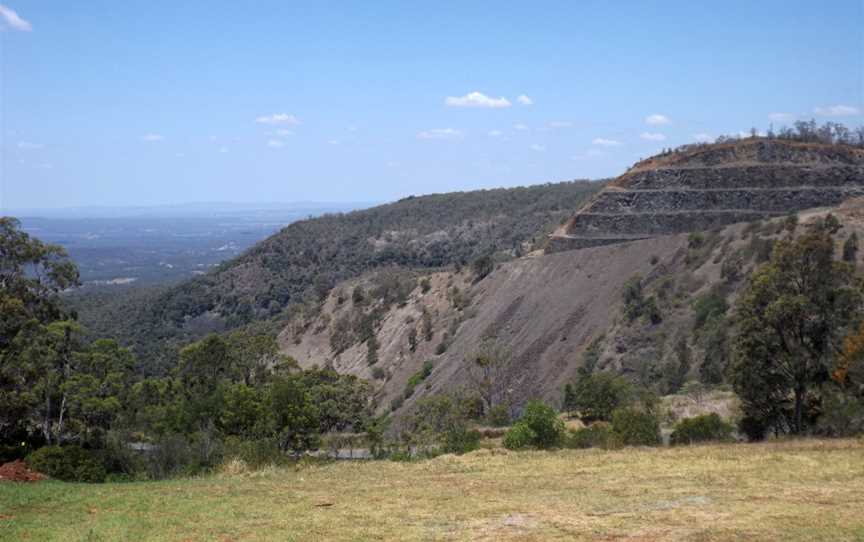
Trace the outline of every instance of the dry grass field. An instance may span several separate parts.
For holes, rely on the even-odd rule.
[[[539,452],[510,452],[484,449],[461,457],[447,456],[416,462],[344,462],[291,468],[273,468],[251,472],[237,465],[211,476],[167,481],[93,485],[52,482],[0,485],[0,540],[325,540],[779,540],[864,540],[864,440],[799,440],[758,444],[734,444],[673,448]]]

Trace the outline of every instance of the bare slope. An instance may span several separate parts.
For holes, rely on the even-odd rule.
[[[329,348],[334,320],[354,320],[370,307],[358,309],[348,300],[339,305],[333,293],[321,313],[302,326],[288,326],[280,337],[284,350],[305,366],[331,364],[338,370],[374,380],[378,388],[379,411],[409,409],[418,398],[435,393],[452,393],[471,386],[465,371],[466,361],[485,339],[492,339],[509,349],[512,358],[505,377],[512,405],[517,408],[530,398],[541,397],[554,403],[560,402],[563,384],[575,376],[586,350],[593,340],[601,338],[597,368],[618,371],[646,384],[655,384],[663,378],[664,367],[673,361],[676,347],[682,340],[693,355],[690,378],[695,378],[705,358],[706,344],[696,329],[695,301],[714,292],[731,305],[750,271],[769,256],[771,243],[783,233],[783,218],[769,221],[728,226],[695,239],[685,234],[660,236],[644,240],[519,259],[500,265],[492,274],[473,286],[468,271],[432,274],[428,292],[417,285],[401,306],[394,305],[387,311],[375,335],[380,345],[377,378],[366,361],[367,343],[358,343],[337,355]],[[645,297],[654,296],[663,321],[655,324],[643,317],[630,321],[623,316],[622,292],[626,281],[640,274]],[[834,209],[845,225],[840,240],[854,231],[864,237],[860,204]],[[420,385],[406,393],[407,382],[430,360],[434,370]],[[426,342],[423,331],[423,311],[431,315],[432,339]],[[435,353],[446,332],[456,332],[445,353]],[[453,300],[453,289],[458,287],[461,299],[470,298],[470,303],[461,309]],[[828,212],[820,209],[801,217],[807,222]],[[413,329],[419,338],[412,352],[409,337]],[[350,292],[354,282],[336,289]]]

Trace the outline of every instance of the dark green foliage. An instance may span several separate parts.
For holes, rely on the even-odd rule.
[[[688,248],[692,250],[698,249],[702,247],[705,243],[705,239],[704,234],[698,232],[694,232],[689,234],[688,239]]]
[[[655,446],[662,443],[658,419],[652,414],[643,410],[632,408],[623,408],[615,411],[612,417],[612,431],[620,440],[623,445],[636,446]]]
[[[491,255],[485,254],[475,259],[472,263],[472,271],[474,275],[474,281],[478,282],[490,274],[494,268],[494,260]]]
[[[624,303],[624,314],[628,321],[631,322],[640,317],[644,317],[646,321],[652,324],[659,324],[662,320],[662,315],[659,309],[656,299],[652,296],[645,298],[643,293],[641,276],[637,274],[630,278],[625,284],[623,289],[622,296]]]
[[[432,360],[426,360],[424,363],[422,368],[417,372],[411,376],[406,384],[406,387],[403,394],[404,398],[406,399],[412,396],[417,386],[425,380],[431,374],[434,367]]]
[[[598,420],[611,420],[614,410],[631,402],[634,395],[634,391],[631,385],[623,378],[607,372],[599,372],[588,375],[581,376],[571,385],[569,397],[565,397],[564,408],[570,412],[577,413],[581,419],[587,422]]]
[[[857,255],[859,248],[859,240],[856,232],[853,232],[846,240],[843,245],[843,260],[847,262],[855,262],[857,259]]]
[[[355,305],[363,305],[366,300],[366,295],[364,290],[362,286],[358,285],[352,291],[352,303]]]
[[[714,385],[723,383],[730,359],[729,328],[726,317],[719,315],[711,318],[701,328],[698,336],[698,340],[704,351],[704,357],[699,367],[699,381],[705,384]]]
[[[410,269],[446,268],[458,262],[469,262],[494,252],[495,259],[509,258],[509,248],[535,238],[541,239],[601,187],[603,183],[571,182],[537,186],[412,197],[370,209],[295,222],[231,261],[224,262],[208,274],[173,286],[142,294],[136,290],[130,296],[116,295],[100,304],[88,304],[82,312],[83,323],[98,335],[118,337],[122,344],[133,344],[135,353],[155,369],[168,369],[174,364],[169,358],[179,344],[199,339],[204,334],[270,317],[273,303],[281,307],[312,304],[333,285],[371,271],[399,266]],[[415,276],[410,282],[409,293],[417,284]],[[388,236],[388,232],[406,232],[406,235]],[[192,323],[207,324],[201,329]]]
[[[614,448],[619,441],[618,437],[612,430],[611,424],[604,422],[596,422],[583,428],[569,432],[565,442],[566,447],[579,449],[596,448]]]
[[[714,317],[725,315],[728,309],[728,305],[725,297],[718,288],[712,288],[710,291],[697,297],[693,303],[694,317],[694,331],[698,333],[708,320]]]
[[[421,293],[425,294],[429,292],[431,289],[431,283],[429,278],[427,277],[423,277],[420,281],[420,283]]]
[[[624,304],[624,314],[630,322],[641,316],[644,303],[641,280],[641,276],[635,275],[625,283],[622,294]]]
[[[487,424],[493,427],[503,427],[509,425],[511,421],[511,418],[509,410],[506,405],[501,404],[496,406],[489,410],[485,417],[485,420]]]
[[[822,393],[822,413],[818,420],[815,430],[818,434],[835,437],[849,437],[864,434],[864,396],[854,394],[846,390],[837,389],[832,385],[826,385]]]
[[[675,393],[679,391],[685,382],[690,371],[692,363],[692,354],[685,337],[681,337],[675,345],[674,358],[667,363],[664,369],[665,392],[669,394]]]
[[[377,380],[382,380],[386,378],[387,374],[385,370],[383,368],[379,367],[373,367],[372,371],[371,372],[373,378]]]
[[[732,435],[733,427],[729,424],[725,422],[715,413],[704,415],[684,419],[678,422],[675,427],[670,439],[671,445],[691,444],[701,442],[708,442],[712,441],[721,442],[726,442],[732,440]]]
[[[378,355],[379,345],[376,334],[372,334],[367,341],[367,352],[366,359],[367,365],[371,366],[376,364],[379,360]]]
[[[530,401],[526,406],[522,415],[516,423],[505,435],[504,446],[510,449],[522,449],[528,447],[543,449],[548,449],[556,447],[562,443],[564,436],[564,423],[559,419],[556,410],[538,401]]]
[[[450,453],[461,454],[477,449],[480,439],[480,433],[468,427],[466,413],[460,408],[460,404],[451,397],[439,395],[425,398],[419,401],[410,422],[406,437],[414,444],[423,447],[433,446],[442,453]]]
[[[847,328],[857,316],[862,304],[861,290],[851,264],[834,260],[834,242],[831,234],[840,226],[826,219],[798,238],[787,238],[777,243],[770,262],[755,272],[746,289],[739,298],[736,309],[739,331],[735,344],[736,358],[732,371],[735,390],[742,399],[742,407],[749,424],[778,433],[800,433],[806,430],[818,414],[819,386],[828,379],[830,365],[834,355],[841,350],[841,343]]]
[[[105,481],[106,473],[104,466],[89,452],[78,446],[69,445],[65,446],[46,446],[39,449],[27,456],[26,461],[29,467],[52,478],[69,482],[101,483]]]

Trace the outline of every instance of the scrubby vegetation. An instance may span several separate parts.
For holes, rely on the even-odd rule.
[[[132,298],[102,299],[98,305],[82,299],[77,305],[82,321],[94,336],[112,336],[131,347],[153,375],[165,375],[173,365],[177,345],[198,339],[207,334],[252,325],[260,328],[268,320],[285,320],[299,311],[311,311],[335,284],[373,270],[397,266],[404,269],[423,269],[471,265],[478,279],[490,272],[495,259],[507,259],[544,241],[546,235],[592,194],[601,188],[603,184],[581,181],[526,187],[412,197],[371,209],[316,218],[293,223],[235,259],[221,264],[213,272],[161,291],[139,292]]]

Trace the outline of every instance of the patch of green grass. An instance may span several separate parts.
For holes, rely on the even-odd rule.
[[[525,540],[666,539],[719,540],[860,540],[864,535],[861,505],[864,500],[864,440],[800,440],[755,444],[732,444],[662,448],[629,448],[617,451],[567,450],[552,452],[512,452],[484,449],[462,456],[446,456],[419,462],[350,462],[246,471],[173,481],[91,485],[50,482],[31,484],[0,483],[0,539],[7,540]]]

